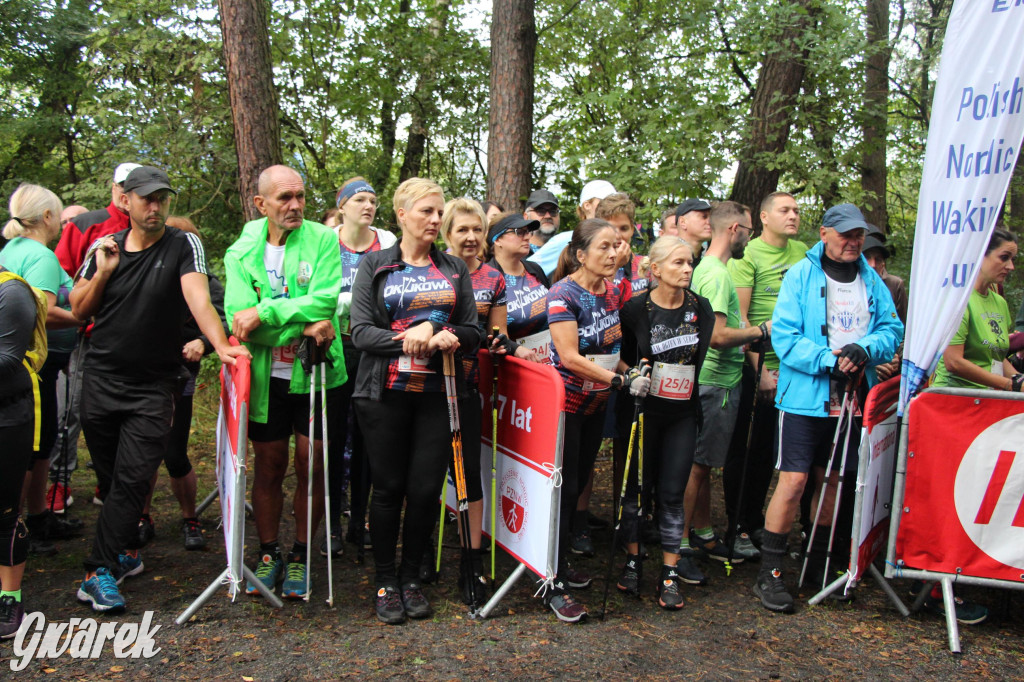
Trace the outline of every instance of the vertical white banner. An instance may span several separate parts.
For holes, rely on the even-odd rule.
[[[1020,48],[1024,30],[1024,3],[1020,0],[955,0],[946,30],[933,103],[918,208],[911,274],[909,307],[899,413],[933,370],[960,322],[977,275],[978,267],[1006,194],[1024,135],[1024,49]]]

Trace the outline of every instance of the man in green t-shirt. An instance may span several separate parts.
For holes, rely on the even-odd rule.
[[[710,213],[711,241],[693,274],[691,290],[709,300],[716,317],[709,349],[700,372],[698,385],[703,417],[703,422],[684,498],[685,519],[691,528],[689,536],[683,538],[681,554],[696,552],[719,561],[728,561],[729,555],[727,547],[714,532],[710,516],[710,470],[724,466],[735,426],[739,404],[743,359],[741,346],[769,337],[771,320],[754,327],[743,327],[739,300],[727,264],[731,259],[742,258],[752,231],[750,209],[731,200],[714,204]],[[733,561],[738,563],[759,554],[747,537],[745,543],[733,552]]]
[[[760,377],[754,378],[759,362],[757,353],[747,351],[748,363],[744,370],[740,406],[737,422],[738,428],[733,437],[723,475],[727,510],[730,521],[752,536],[755,544],[759,544],[759,534],[764,522],[763,509],[773,473],[775,431],[778,415],[774,402],[779,364],[776,355],[769,350],[765,355]],[[796,240],[800,221],[800,210],[793,196],[784,192],[772,192],[762,201],[760,215],[763,228],[760,236],[750,241],[742,259],[732,259],[728,265],[738,296],[742,320],[746,327],[754,327],[771,319],[784,276],[790,267],[802,259],[807,249],[806,245]],[[744,465],[748,471],[742,504],[739,498]],[[755,390],[759,391],[756,411],[752,423],[750,418]],[[748,424],[753,429],[750,452],[746,453]]]

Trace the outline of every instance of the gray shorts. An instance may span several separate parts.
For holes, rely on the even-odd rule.
[[[699,385],[699,394],[703,415],[703,424],[699,435],[694,459],[694,463],[711,468],[719,468],[724,466],[735,427],[742,387],[738,384],[730,389],[708,385]]]

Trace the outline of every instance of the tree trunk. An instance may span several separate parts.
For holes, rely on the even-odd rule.
[[[429,127],[438,117],[437,104],[434,100],[433,91],[436,80],[436,71],[434,67],[438,42],[445,30],[449,14],[451,0],[435,0],[434,16],[429,25],[430,42],[423,58],[422,65],[412,99],[411,121],[405,154],[399,176],[400,182],[420,174],[421,165],[428,138]]]
[[[487,198],[500,204],[510,211],[520,211],[530,190],[532,151],[534,77],[534,62],[537,37],[534,16],[534,0],[493,0],[491,35],[491,91],[488,150]]]
[[[745,145],[739,155],[739,163],[730,199],[750,206],[754,230],[759,234],[761,226],[758,207],[765,196],[777,189],[780,171],[772,161],[772,157],[782,152],[787,144],[796,97],[800,91],[805,72],[806,52],[800,50],[803,34],[808,25],[812,0],[794,0],[794,19],[790,25],[780,25],[776,32],[777,50],[765,56],[754,92]]]
[[[861,176],[862,189],[870,195],[861,208],[868,222],[877,226],[888,234],[887,191],[887,115],[889,91],[888,71],[891,53],[889,45],[889,0],[866,0],[866,12],[869,48],[866,63],[866,76],[862,123],[864,149]]]
[[[243,212],[247,221],[259,216],[252,199],[258,192],[258,176],[265,168],[282,162],[279,110],[273,79],[267,17],[268,4],[260,0],[218,0],[223,38],[223,49],[228,81],[238,167],[238,185]]]

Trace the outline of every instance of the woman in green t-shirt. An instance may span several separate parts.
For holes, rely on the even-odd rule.
[[[981,264],[965,313],[958,329],[944,353],[935,375],[934,386],[985,388],[1019,391],[1024,383],[1024,374],[1018,374],[1006,358],[1009,344],[1009,335],[1013,327],[1013,319],[1005,299],[996,292],[996,285],[1001,284],[1014,269],[1013,260],[1018,250],[1015,235],[997,227],[993,233]]]

